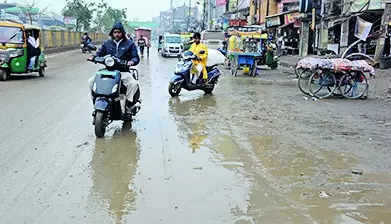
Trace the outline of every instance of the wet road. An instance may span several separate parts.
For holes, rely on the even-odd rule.
[[[381,100],[353,101],[334,99],[315,102],[305,101],[294,86],[282,84],[266,85],[258,79],[225,76],[213,95],[206,96],[201,92],[182,92],[179,98],[170,98],[166,88],[177,59],[165,59],[152,54],[150,59],[144,59],[139,66],[143,106],[132,127],[124,127],[120,121],[112,123],[104,139],[96,139],[91,121],[92,110],[87,81],[99,66],[87,63],[84,56],[76,51],[50,56],[49,67],[46,78],[20,78],[0,83],[0,174],[2,178],[0,186],[0,223],[195,223],[236,223],[389,223],[391,219],[391,131],[390,103]]]

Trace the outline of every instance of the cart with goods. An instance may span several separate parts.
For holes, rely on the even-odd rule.
[[[228,34],[231,36],[228,42],[229,47],[228,48],[227,59],[229,62],[229,66],[231,70],[232,75],[237,76],[239,70],[241,70],[245,73],[255,77],[256,75],[257,65],[260,61],[262,57],[262,53],[260,51],[260,42],[261,34],[257,32],[241,32],[235,31]],[[238,38],[232,40],[232,35],[236,36]]]
[[[334,95],[339,95],[351,99],[366,98],[369,86],[367,76],[374,77],[375,69],[364,60],[350,61],[352,60],[338,58],[330,59],[314,58],[310,57],[300,60],[297,64],[296,69],[302,71],[299,77],[298,84],[299,88],[304,94],[316,97],[322,99]]]

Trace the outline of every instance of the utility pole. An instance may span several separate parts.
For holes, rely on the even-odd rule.
[[[213,8],[211,0],[208,0],[208,29],[211,30],[212,28],[212,15],[213,17],[212,12],[212,8]]]
[[[170,6],[171,20],[171,28],[173,32],[174,29],[174,11],[173,4],[173,0],[170,0]]]
[[[388,26],[391,16],[391,0],[385,0],[385,7],[382,19],[381,26],[381,30],[383,31],[380,37],[377,41],[375,55],[375,62],[378,63],[380,59],[383,55],[384,47],[386,38],[388,33]]]
[[[190,24],[191,10],[191,0],[189,0],[188,14],[187,29],[188,33],[190,30]]]
[[[205,22],[206,18],[206,14],[207,10],[206,11],[207,3],[206,1],[208,0],[204,0],[203,8],[203,12],[202,25],[202,30],[205,30],[205,26],[206,20]]]

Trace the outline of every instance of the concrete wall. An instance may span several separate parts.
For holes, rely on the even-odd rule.
[[[44,47],[45,51],[59,51],[77,48],[80,48],[81,38],[84,33],[82,32],[63,31],[59,31],[43,30],[40,35],[41,41],[42,46]],[[89,33],[89,35],[92,39],[93,43],[98,44],[102,43],[106,38],[107,40],[107,34],[99,33]]]

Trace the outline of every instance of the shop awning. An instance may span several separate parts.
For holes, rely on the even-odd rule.
[[[271,27],[279,26],[283,25],[287,23],[290,24],[288,23],[294,22],[292,17],[291,20],[293,21],[287,21],[286,17],[288,16],[286,15],[291,15],[298,14],[298,12],[297,10],[293,10],[291,11],[283,12],[281,13],[269,16],[266,17],[266,27],[270,28]]]
[[[281,29],[284,28],[294,23],[288,23],[283,25],[282,25],[277,28]]]
[[[39,9],[38,8],[34,8],[18,7],[10,7],[12,8],[8,8],[4,10],[7,13],[18,14],[22,14],[28,12],[34,15],[39,13]]]
[[[288,14],[293,13],[295,13],[299,11],[297,10],[291,10],[293,11],[288,11],[277,14],[272,15],[268,16],[266,16],[266,19],[270,18],[277,17]]]
[[[380,10],[385,8],[385,4],[383,0],[354,0],[356,1],[352,1],[352,5],[349,8],[349,12],[351,13],[363,11],[370,10]]]
[[[349,17],[344,17],[342,18],[330,19],[328,23],[328,29],[332,28],[337,25],[341,24],[347,21],[348,19],[349,21]]]

